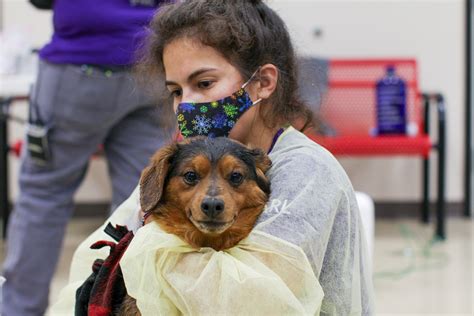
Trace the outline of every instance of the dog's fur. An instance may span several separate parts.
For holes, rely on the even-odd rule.
[[[224,138],[210,139],[206,138],[195,138],[181,143],[175,143],[161,149],[152,157],[150,165],[143,171],[140,182],[140,202],[143,212],[151,212],[153,219],[165,231],[176,235],[195,248],[210,247],[218,251],[233,247],[250,233],[270,194],[270,184],[265,174],[272,164],[267,155],[258,149],[250,149],[237,142]],[[133,298],[127,295],[118,315],[140,315]]]

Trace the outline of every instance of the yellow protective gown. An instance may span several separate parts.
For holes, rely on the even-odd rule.
[[[150,223],[138,231],[120,263],[129,295],[135,298],[142,315],[258,315],[319,315],[323,292],[304,253],[301,249],[273,236],[256,231],[236,246],[224,251],[216,251],[211,248],[194,249],[174,235],[163,232],[156,223]]]

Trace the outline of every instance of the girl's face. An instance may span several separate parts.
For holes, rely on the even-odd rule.
[[[166,85],[173,97],[173,108],[176,113],[179,103],[188,102],[194,102],[198,103],[215,101],[228,96],[240,89],[245,82],[238,70],[225,59],[218,51],[211,47],[203,45],[198,41],[188,38],[179,38],[166,45],[163,54],[163,58],[166,80]],[[249,124],[257,115],[257,105],[252,107],[244,113],[236,123],[228,136],[245,143],[249,130]],[[246,89],[252,100],[256,100],[257,95],[256,88],[253,84],[249,84]]]
[[[178,104],[184,102],[208,102],[217,100],[230,95],[239,89],[243,85],[243,80],[238,70],[233,66],[220,54],[214,49],[208,46],[204,46],[195,40],[187,38],[182,38],[174,41],[166,46],[163,53],[163,57],[166,79],[166,85],[173,97],[173,103],[174,111],[176,112]]]

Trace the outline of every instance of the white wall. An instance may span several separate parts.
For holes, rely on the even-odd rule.
[[[464,64],[463,60],[464,42],[463,0],[282,0],[273,0],[268,3],[277,10],[287,23],[299,53],[331,57],[416,57],[419,63],[421,88],[425,91],[441,91],[446,97],[448,110],[447,185],[447,197],[449,201],[461,201],[463,196],[464,97]],[[357,190],[365,191],[377,200],[389,200],[412,201],[419,200],[421,196],[421,162],[417,158],[401,158],[340,159]],[[48,40],[51,31],[49,11],[36,11],[28,5],[27,0],[3,0],[3,24],[6,29],[16,25],[24,29],[37,47]],[[85,202],[104,201],[110,198],[109,182],[106,178],[106,167],[105,162],[94,160],[88,175],[77,196],[77,200]],[[10,180],[13,198],[18,194],[16,173],[18,166],[16,159],[11,159]],[[22,131],[18,125],[11,124],[11,140],[21,137]],[[321,38],[315,38],[312,34],[313,28],[320,28],[323,33]],[[432,181],[432,196],[436,191],[436,182]],[[25,113],[25,106],[19,105],[17,111]],[[433,170],[433,181],[437,173]]]

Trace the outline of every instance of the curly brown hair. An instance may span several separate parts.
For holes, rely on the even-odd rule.
[[[260,112],[266,125],[272,128],[279,124],[298,122],[302,130],[313,123],[313,113],[300,101],[297,95],[297,71],[295,55],[288,31],[285,24],[278,14],[260,0],[188,0],[180,2],[165,4],[155,16],[150,25],[150,32],[140,61],[137,70],[142,80],[152,79],[164,74],[163,57],[163,51],[166,45],[172,41],[184,37],[198,39],[202,44],[212,47],[228,59],[231,64],[238,69],[243,78],[249,78],[258,67],[265,64],[273,64],[278,68],[279,74],[277,87],[269,100],[273,107],[271,111]],[[267,107],[260,107],[261,110]]]

